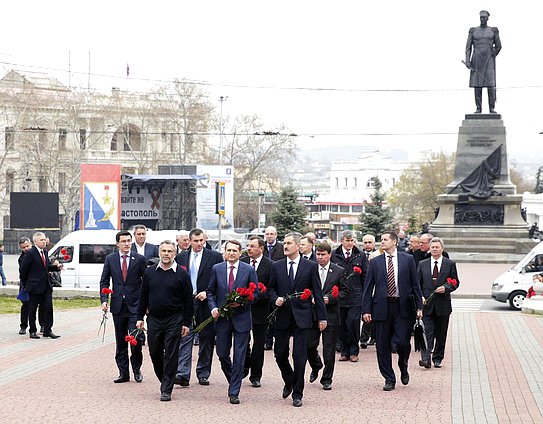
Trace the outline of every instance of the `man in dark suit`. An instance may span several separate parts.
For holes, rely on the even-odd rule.
[[[215,325],[216,335],[216,349],[224,375],[229,383],[228,392],[229,399],[231,404],[240,404],[239,395],[243,375],[245,358],[250,332],[252,327],[251,310],[250,304],[236,307],[231,318],[221,317],[218,309],[225,304],[226,298],[230,292],[239,288],[248,288],[250,283],[257,284],[257,276],[254,267],[239,261],[241,255],[242,245],[236,240],[231,240],[225,243],[225,253],[226,261],[213,266],[209,285],[206,291],[211,314],[216,321]],[[233,340],[233,362],[230,356],[230,352]]]
[[[22,335],[26,334],[26,329],[28,326],[28,300],[25,301],[21,300],[20,317],[20,327],[19,334]],[[21,266],[24,255],[28,251],[32,248],[32,243],[28,237],[22,237],[19,241],[19,246],[21,250],[21,253],[18,259],[19,271]],[[40,323],[40,327],[42,326],[41,319],[41,310],[38,314],[38,319]],[[20,284],[20,291],[24,288],[20,282]]]
[[[146,238],[147,228],[143,225],[136,225],[134,228],[134,236],[135,240],[133,244],[132,242],[131,250],[133,253],[137,253],[145,257],[146,261],[150,264],[152,264],[154,258],[158,258],[159,254],[158,250],[158,246],[146,242]]]
[[[34,246],[26,252],[22,259],[20,270],[20,277],[22,286],[29,294],[28,309],[30,338],[35,339],[41,338],[37,335],[36,320],[36,312],[39,305],[43,328],[43,337],[48,337],[54,339],[60,337],[52,332],[53,320],[53,311],[52,296],[53,288],[49,272],[52,271],[60,271],[63,266],[56,261],[51,263],[46,249],[47,239],[43,232],[37,232],[33,234],[33,240]]]
[[[265,230],[265,237],[266,241],[265,246],[264,255],[273,261],[277,261],[284,258],[285,256],[282,243],[277,240],[277,229],[273,226],[268,226]]]
[[[211,315],[208,304],[206,290],[209,284],[211,274],[211,270],[214,265],[223,261],[222,255],[215,251],[205,248],[205,239],[203,230],[196,228],[190,231],[189,236],[191,245],[189,249],[176,256],[176,262],[185,269],[189,274],[192,286],[194,302],[194,321],[197,326]],[[209,325],[199,333],[199,347],[196,375],[200,385],[209,385],[209,379],[211,371],[215,334],[214,326]],[[189,386],[192,362],[192,349],[194,334],[191,327],[189,334],[181,338],[179,349],[178,367],[174,383],[184,386]]]
[[[120,374],[113,382],[122,383],[130,380],[129,365],[128,343],[124,338],[136,329],[137,315],[137,309],[143,276],[147,266],[145,258],[137,253],[131,252],[132,235],[127,231],[119,231],[116,235],[117,252],[113,252],[106,257],[100,281],[100,294],[102,305],[102,309],[105,313],[109,308],[113,316],[116,344],[115,360]],[[130,361],[136,382],[141,382],[143,378],[141,367],[143,359],[142,350],[142,336],[138,336],[138,344],[129,346],[131,351]],[[110,284],[112,290],[110,306],[108,302],[108,296],[102,293],[103,288],[110,288]]]
[[[159,247],[160,260],[157,266],[150,266],[145,271],[137,311],[138,320],[136,324],[138,329],[143,329],[144,324],[143,319],[145,314],[147,316],[149,351],[155,373],[161,384],[161,401],[170,401],[178,362],[179,345],[181,336],[188,334],[193,312],[192,289],[188,274],[174,261],[176,249],[175,244],[171,241],[163,241]]]
[[[344,268],[344,277],[346,280],[346,288],[340,294],[339,301],[341,320],[341,329],[339,337],[341,342],[341,353],[339,361],[346,361],[357,362],[359,358],[360,320],[363,289],[368,267],[368,260],[355,245],[356,241],[354,234],[351,230],[344,230],[341,236],[341,245],[335,249],[331,257],[331,261]],[[360,273],[354,271],[355,267],[360,269]]]
[[[434,293],[428,301],[424,301],[423,318],[427,342],[427,349],[421,351],[421,359],[418,365],[431,369],[431,359],[436,368],[440,368],[444,357],[449,318],[452,311],[450,292],[455,291],[459,284],[457,271],[455,262],[442,256],[444,245],[442,239],[435,237],[430,240],[430,248],[431,258],[420,261],[417,272],[420,284],[422,289],[423,299],[428,299],[433,291]],[[455,280],[457,284],[451,284],[446,280],[450,278]]]
[[[300,255],[305,259],[310,260],[316,262],[316,255],[313,249],[313,243],[309,237],[305,236],[302,236],[300,242]]]
[[[375,332],[373,324],[364,322],[361,329],[360,338],[360,347],[364,349],[375,344]],[[375,256],[374,252],[376,252],[375,245],[375,236],[372,234],[365,234],[362,239],[362,245],[361,254],[365,256],[369,261]]]
[[[395,390],[396,378],[392,366],[392,359],[391,346],[394,339],[397,352],[402,384],[407,385],[409,382],[408,363],[411,347],[410,342],[411,332],[415,319],[413,312],[413,304],[416,305],[416,317],[422,318],[422,297],[415,266],[412,256],[406,253],[397,251],[397,244],[398,238],[395,232],[384,232],[381,237],[381,246],[385,253],[369,261],[369,267],[364,289],[363,300],[363,318],[365,322],[375,322],[377,357],[380,371],[385,380],[384,391]]]
[[[300,293],[307,289],[311,290],[315,306],[316,317],[318,321],[320,331],[324,331],[327,325],[326,312],[318,271],[317,263],[303,259],[299,254],[300,233],[288,233],[284,239],[284,253],[286,258],[276,262],[272,266],[269,289],[271,303],[278,307],[275,326],[275,341],[274,354],[284,382],[282,398],[287,398],[292,392],[293,406],[298,407],[302,406],[305,367],[307,360],[307,349],[310,331],[313,321],[312,302],[310,298],[303,301],[300,297],[295,297],[289,300],[288,296],[296,293]],[[291,335],[293,339],[293,368],[289,361],[289,344]]]
[[[258,297],[255,302],[251,305],[252,323],[252,347],[248,345],[245,366],[246,372],[250,370],[249,379],[253,387],[257,388],[261,386],[262,371],[264,362],[264,348],[267,325],[268,325],[267,318],[270,312],[269,297],[267,290],[265,293],[260,292]],[[258,236],[251,236],[248,243],[247,248],[248,256],[241,258],[242,262],[248,263],[256,269],[258,281],[268,288],[271,271],[272,261],[263,255],[264,245],[264,240]]]
[[[338,298],[332,295],[334,286],[337,287],[338,292],[346,289],[345,280],[342,276],[344,269],[336,264],[330,262],[331,254],[331,246],[326,243],[322,243],[316,246],[316,254],[320,280],[324,297],[324,302],[326,306],[327,324],[326,330],[322,331],[324,370],[320,382],[325,390],[331,390],[335,361],[335,348],[337,341],[337,329],[340,324],[340,315]],[[308,362],[312,370],[310,377],[310,383],[314,382],[318,377],[319,370],[323,368],[323,362],[320,357],[318,351],[320,333],[315,321],[310,333],[310,340],[308,346]]]
[[[176,235],[176,240],[177,244],[176,251],[176,255],[181,253],[189,249],[190,245],[189,231],[184,230],[180,230]]]

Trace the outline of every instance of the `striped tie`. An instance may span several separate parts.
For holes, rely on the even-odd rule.
[[[388,258],[387,284],[387,295],[390,297],[395,297],[396,295],[396,288],[394,274],[394,268],[392,260],[392,256],[389,255]]]

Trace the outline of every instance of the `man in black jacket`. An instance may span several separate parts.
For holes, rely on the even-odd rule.
[[[248,347],[245,368],[246,372],[250,371],[249,379],[253,387],[261,387],[261,381],[264,358],[264,349],[266,330],[268,325],[267,318],[270,312],[269,299],[268,291],[264,292],[260,291],[258,298],[251,306],[252,322],[252,335],[253,339],[252,348]],[[248,263],[255,268],[259,282],[268,287],[273,262],[263,255],[264,245],[264,241],[261,237],[255,236],[251,236],[247,246],[248,256],[241,258],[242,262]]]
[[[28,326],[28,301],[21,300],[20,317],[20,327],[19,334],[22,335],[26,334],[26,329]],[[29,251],[32,247],[32,243],[28,237],[22,237],[19,241],[19,246],[21,250],[21,253],[18,259],[19,270],[20,269],[22,262],[23,257],[27,251]],[[40,324],[40,328],[42,326],[41,309],[38,313],[38,320]],[[20,292],[22,289],[22,285],[20,282]]]
[[[176,245],[171,241],[163,241],[159,247],[159,254],[160,260],[158,265],[147,268],[144,275],[137,311],[137,328],[142,330],[144,325],[143,318],[145,314],[147,317],[149,350],[155,373],[161,384],[161,401],[170,401],[177,367],[180,337],[188,335],[193,313],[192,286],[187,272],[175,262]]]
[[[356,241],[353,232],[349,230],[345,230],[342,234],[340,246],[334,250],[331,260],[334,263],[344,268],[344,278],[346,281],[346,289],[340,292],[339,300],[341,320],[341,331],[340,335],[341,345],[341,355],[338,361],[346,361],[357,362],[359,352],[360,324],[361,311],[363,287],[368,267],[368,261],[355,245]]]
[[[335,359],[335,348],[337,340],[337,329],[340,324],[340,315],[338,293],[346,289],[344,277],[342,278],[344,269],[338,265],[334,264],[330,262],[331,254],[331,247],[326,243],[320,243],[316,249],[316,255],[320,279],[326,307],[327,323],[326,329],[322,331],[324,370],[320,382],[325,390],[331,390]],[[315,320],[309,337],[308,352],[308,362],[312,370],[309,382],[313,383],[318,377],[319,370],[323,368],[323,362],[320,357],[318,351],[319,340],[321,334]]]
[[[419,281],[421,285],[424,302],[423,317],[427,342],[427,349],[421,351],[420,365],[426,368],[431,368],[432,359],[436,368],[440,368],[444,357],[449,318],[452,310],[450,293],[459,286],[458,275],[455,262],[442,255],[444,246],[443,241],[437,237],[433,237],[430,242],[430,248],[431,258],[423,260],[419,263],[417,272]]]

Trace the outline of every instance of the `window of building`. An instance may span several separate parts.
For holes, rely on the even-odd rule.
[[[6,151],[13,150],[14,146],[14,139],[15,131],[13,127],[5,127],[5,147]]]
[[[10,228],[10,215],[4,215],[3,218],[3,228]]]
[[[331,205],[331,212],[338,212],[338,205]]]
[[[47,192],[47,178],[45,177],[39,177],[39,192]]]
[[[344,187],[347,187],[348,185],[348,179],[346,176],[344,179]]]
[[[110,146],[110,150],[113,151],[117,151],[117,133],[114,133],[111,140]]]
[[[39,147],[42,149],[46,149],[47,147],[47,130],[42,128],[41,128],[37,131],[39,131],[38,135],[38,139]]]
[[[355,187],[359,186],[357,184],[357,177],[355,177],[353,178],[354,184],[353,183],[354,187]]]
[[[79,130],[80,140],[80,148],[81,150],[85,150],[87,146],[86,147],[87,141],[87,133],[86,129],[81,129]]]
[[[58,130],[58,134],[59,150],[65,150],[66,148],[66,144],[67,130],[63,128],[61,128]]]
[[[353,213],[361,213],[363,209],[363,206],[361,205],[352,205],[352,207],[351,209]]]
[[[335,186],[338,187],[339,187],[339,179],[337,176],[335,179]]]
[[[339,212],[344,213],[348,213],[349,211],[349,205],[340,205],[339,208]]]
[[[66,190],[66,173],[62,172],[59,172],[58,190],[59,194],[65,194]]]

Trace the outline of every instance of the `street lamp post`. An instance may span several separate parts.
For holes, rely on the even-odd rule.
[[[223,136],[223,102],[227,100],[229,96],[220,96],[219,100],[220,102],[220,130],[219,128],[220,133],[219,146],[219,164],[222,164],[222,156]]]

